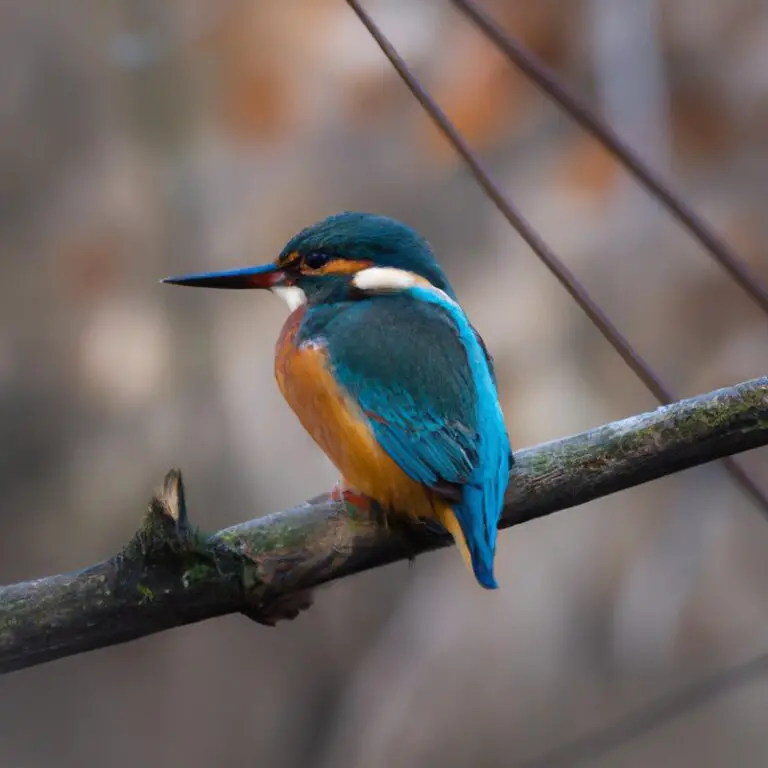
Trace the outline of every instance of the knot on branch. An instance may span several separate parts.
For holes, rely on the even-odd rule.
[[[313,605],[314,593],[309,589],[281,595],[268,600],[257,600],[241,609],[241,614],[260,624],[267,626],[275,626],[279,621],[293,620]]]
[[[122,581],[137,582],[136,574],[141,574],[141,590],[145,600],[153,600],[153,590],[147,585],[153,572],[179,580],[181,590],[209,590],[229,593],[243,615],[264,625],[273,626],[279,621],[292,619],[312,604],[312,596],[308,590],[277,594],[260,560],[221,536],[209,536],[190,524],[181,470],[172,469],[165,476],[162,487],[153,497],[139,529],[117,558],[118,571],[123,575]]]
[[[195,537],[189,523],[182,475],[180,470],[172,469],[166,474],[161,490],[153,496],[141,526],[126,548],[126,554],[131,553],[147,558],[159,553],[168,551],[180,553],[189,549]]]

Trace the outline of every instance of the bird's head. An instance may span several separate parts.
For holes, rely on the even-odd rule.
[[[329,217],[301,231],[288,242],[276,260],[269,264],[223,272],[212,272],[166,278],[163,282],[192,286],[235,289],[266,288],[282,295],[292,307],[305,300],[312,304],[343,299],[356,291],[395,290],[410,282],[427,283],[455,299],[454,291],[436,260],[428,243],[411,228],[391,218],[361,212],[343,212]]]

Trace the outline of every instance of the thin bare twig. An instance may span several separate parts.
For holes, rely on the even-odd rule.
[[[768,653],[764,652],[749,660],[716,672],[705,678],[694,682],[674,691],[667,692],[627,715],[606,726],[598,728],[544,753],[518,764],[516,768],[568,768],[579,765],[592,765],[609,753],[690,712],[694,709],[705,705],[717,697],[768,673]]]
[[[563,85],[549,68],[471,0],[450,0],[453,4],[469,18],[507,57],[517,68],[560,106],[587,132],[596,138],[668,211],[702,245],[705,250],[768,316],[768,289],[737,253],[664,182],[662,178],[609,126]]]
[[[292,509],[238,525],[211,536],[202,535],[189,525],[180,474],[175,471],[168,474],[163,491],[154,498],[141,529],[119,555],[77,573],[58,575],[0,588],[0,674],[98,647],[103,647],[226,613],[239,612],[266,625],[295,616],[310,604],[309,591],[320,584],[448,545],[451,539],[426,526],[398,524],[395,519],[383,527],[375,510],[332,502],[326,494]],[[768,444],[768,377],[683,401],[573,436],[518,452],[500,527],[510,527],[727,455]]]
[[[535,229],[497,185],[469,145],[432,97],[412,73],[406,63],[385,35],[357,0],[346,0],[379,46],[408,88],[465,162],[479,184],[500,211],[600,331],[630,368],[661,403],[670,403],[675,399],[672,393],[594,301],[578,280],[542,239]],[[764,516],[768,518],[768,498],[761,489],[733,459],[727,459],[722,462],[732,477],[758,507]]]

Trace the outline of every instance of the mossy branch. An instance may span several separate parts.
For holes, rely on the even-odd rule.
[[[80,652],[117,643],[211,617],[238,612],[264,624],[294,617],[310,604],[310,589],[331,580],[413,556],[450,544],[449,538],[424,525],[381,525],[376,513],[331,501],[326,494],[292,508],[205,536],[189,525],[181,473],[173,469],[166,477],[163,489],[152,500],[142,526],[125,548],[112,558],[75,573],[52,576],[0,588],[0,674]],[[517,452],[501,528],[509,527],[691,467],[768,443],[768,378],[762,378],[686,400],[566,438]]]

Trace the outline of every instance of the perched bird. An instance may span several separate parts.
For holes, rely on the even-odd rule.
[[[318,222],[292,237],[274,263],[229,271],[169,277],[162,282],[193,286],[237,289],[266,288],[284,297],[292,310],[276,345],[275,375],[283,395],[303,425],[342,474],[341,493],[358,492],[376,501],[385,511],[438,521],[451,534],[480,585],[489,589],[498,587],[493,571],[497,529],[512,461],[509,441],[498,397],[492,361],[478,333],[471,326],[428,243],[410,227],[387,217],[347,211]]]

